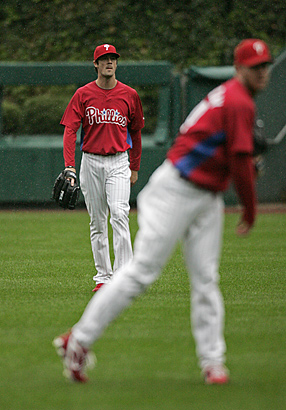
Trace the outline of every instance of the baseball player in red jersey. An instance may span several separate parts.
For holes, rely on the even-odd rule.
[[[118,81],[115,76],[117,65],[117,60],[120,56],[113,45],[105,44],[96,47],[94,54],[94,66],[98,75],[97,80],[87,84],[76,91],[66,109],[61,122],[65,127],[63,140],[65,167],[75,171],[75,153],[76,133],[82,124],[81,141],[82,158],[80,172],[80,183],[90,217],[90,235],[94,260],[97,273],[94,277],[96,283],[95,292],[105,283],[108,283],[115,272],[132,258],[132,248],[129,227],[129,210],[130,186],[137,182],[141,156],[141,130],[144,125],[143,111],[140,99],[136,91],[130,87]],[[111,224],[113,229],[114,261],[113,268],[110,259],[107,222],[109,211]]]
[[[62,348],[64,353],[64,364],[69,378],[80,381],[86,381],[85,365],[90,346],[98,339],[107,325],[137,296],[156,280],[177,242],[181,239],[191,284],[192,327],[198,359],[206,384],[226,384],[229,379],[229,373],[224,363],[226,348],[223,332],[224,324],[224,306],[218,284],[219,280],[219,263],[223,224],[224,207],[222,192],[228,187],[229,181],[233,181],[243,207],[243,211],[237,229],[237,234],[244,236],[250,231],[254,224],[256,211],[255,198],[255,175],[253,159],[253,133],[255,113],[254,95],[266,86],[269,74],[268,64],[272,61],[268,47],[262,40],[249,39],[240,43],[234,51],[235,77],[215,89],[200,103],[193,110],[182,125],[177,139],[169,151],[166,160],[154,173],[138,197],[138,221],[139,227],[134,246],[134,256],[131,262],[121,269],[108,286],[104,287],[90,302],[78,323],[72,328],[72,332],[56,339],[55,345]]]

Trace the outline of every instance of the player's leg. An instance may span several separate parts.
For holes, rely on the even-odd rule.
[[[106,168],[107,172],[106,185],[106,191],[107,201],[110,213],[110,221],[113,231],[113,240],[114,260],[113,271],[114,273],[121,267],[128,263],[131,259],[133,255],[129,226],[129,215],[130,207],[129,203],[130,195],[130,180],[131,172],[129,166],[128,156],[127,151],[113,156],[106,157]]]
[[[190,227],[189,231],[184,240],[184,250],[186,261],[191,278],[192,288],[192,296],[191,300],[192,310],[192,322],[193,332],[196,343],[198,357],[201,368],[204,369],[209,365],[217,363],[220,364],[224,363],[225,343],[223,334],[224,320],[224,307],[221,293],[218,286],[219,278],[218,270],[221,247],[221,243],[223,220],[223,202],[220,196],[206,193],[204,204],[198,217],[195,224]]]
[[[153,175],[147,185],[139,195],[138,200],[139,213],[138,217],[139,229],[134,245],[134,257],[129,263],[118,271],[108,286],[103,287],[91,300],[79,322],[74,326],[73,331],[74,336],[83,346],[88,347],[99,338],[105,327],[125,308],[130,304],[133,299],[141,293],[156,280],[179,238],[183,237],[186,227],[186,220],[189,216],[189,207],[185,204],[188,190],[188,183],[177,177],[175,170],[171,165],[164,164]],[[183,187],[183,196],[180,190],[180,183]]]
[[[112,269],[110,260],[107,219],[108,215],[108,208],[105,191],[105,168],[101,156],[97,156],[83,153],[80,172],[80,184],[85,200],[86,205],[90,218],[90,231],[91,245],[97,274],[93,279],[98,283],[107,283],[112,275]]]

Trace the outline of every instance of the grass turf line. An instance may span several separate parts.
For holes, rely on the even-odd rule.
[[[224,241],[221,263],[221,285],[226,307],[226,319],[227,363],[231,372],[231,383],[227,386],[204,386],[196,361],[194,343],[190,332],[189,313],[189,284],[180,246],[178,246],[158,281],[110,326],[94,347],[98,360],[97,368],[90,373],[90,382],[86,385],[75,385],[66,382],[61,375],[62,366],[51,345],[52,339],[77,321],[92,294],[94,269],[89,238],[89,219],[86,212],[0,212],[1,234],[0,259],[0,291],[1,297],[0,326],[0,408],[7,410],[87,410],[91,409],[110,410],[194,409],[231,410],[283,410],[286,400],[285,305],[286,283],[285,214],[259,214],[257,225],[248,239],[238,238],[233,234],[238,215],[226,214]],[[132,213],[129,220],[133,239],[137,230],[136,213]]]

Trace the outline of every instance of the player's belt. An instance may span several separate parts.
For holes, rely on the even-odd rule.
[[[111,156],[115,156],[123,153],[124,151],[123,152],[109,153],[104,154],[100,153],[94,153],[83,151],[84,153],[96,156],[105,156],[103,157]]]
[[[181,178],[186,181],[191,185],[197,189],[205,192],[211,193],[215,195],[217,194],[217,192],[202,186],[198,184],[184,176],[180,173],[179,174],[180,178]]]

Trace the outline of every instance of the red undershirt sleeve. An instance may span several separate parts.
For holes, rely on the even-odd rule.
[[[129,152],[130,165],[130,169],[134,171],[139,171],[142,151],[141,134],[141,130],[137,130],[139,131],[130,131],[129,130],[132,141],[132,147]]]
[[[251,226],[254,224],[256,212],[256,202],[255,181],[253,160],[251,154],[234,154],[230,162],[230,169],[235,188],[240,200],[243,207],[243,211],[242,220],[247,222]]]
[[[75,154],[76,140],[77,136],[75,131],[71,128],[67,126],[65,126],[63,138],[63,153],[65,165],[65,167],[70,166],[76,167],[75,166]]]

